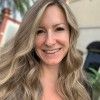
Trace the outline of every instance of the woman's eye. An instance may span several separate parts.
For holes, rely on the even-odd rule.
[[[57,27],[59,28],[56,28],[56,31],[61,31],[65,30],[65,29],[61,27]]]
[[[42,30],[38,30],[37,33],[38,34],[44,33],[44,31]]]

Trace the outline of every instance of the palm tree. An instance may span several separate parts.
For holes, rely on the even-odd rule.
[[[13,12],[14,14],[16,11],[17,8],[17,12],[18,10],[22,16],[27,10],[28,10],[31,5],[31,3],[34,3],[34,0],[0,0],[0,5],[1,3],[0,7],[2,7],[2,9],[5,8],[10,8]]]
[[[22,14],[24,14],[26,11],[27,10],[30,8],[31,3],[34,3],[34,0],[13,0],[17,10]],[[10,1],[11,1],[12,0],[10,0]]]

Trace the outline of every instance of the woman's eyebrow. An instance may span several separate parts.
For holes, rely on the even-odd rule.
[[[67,24],[65,23],[58,23],[60,24],[55,24],[51,26],[56,27],[62,25],[67,26]],[[45,29],[45,26],[40,26],[37,28],[41,28]]]
[[[60,23],[58,24],[52,25],[55,27],[61,25],[67,26],[66,25],[65,23]]]
[[[40,26],[37,28],[46,28],[44,26]]]

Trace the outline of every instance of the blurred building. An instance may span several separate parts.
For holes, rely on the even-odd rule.
[[[6,8],[2,9],[2,13],[1,11],[2,15],[1,13],[2,17],[1,15],[0,28],[0,48],[2,46],[13,37],[14,37],[18,29],[20,22],[16,20],[13,18],[11,18],[11,10],[9,8]]]

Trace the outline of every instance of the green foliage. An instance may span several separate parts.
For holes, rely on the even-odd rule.
[[[37,1],[35,0],[0,0],[0,5],[1,7],[5,6],[6,3],[6,6],[10,7],[11,10],[12,10],[11,8],[13,8],[14,11],[16,9],[21,13],[19,14],[24,15],[27,10],[28,10],[31,5],[31,2],[33,5],[34,1]]]
[[[21,14],[21,15],[25,14],[26,11],[30,8],[30,0],[13,0],[17,9]],[[34,0],[31,0],[31,2],[35,3],[34,2]]]
[[[96,100],[100,99],[100,72],[95,70],[95,69],[90,68],[91,73],[89,72],[87,73],[88,79],[93,88],[93,90],[94,100]]]
[[[89,78],[91,85],[92,83],[93,88],[100,90],[100,72],[95,70],[95,69],[90,68],[90,69],[92,73],[89,73]]]

